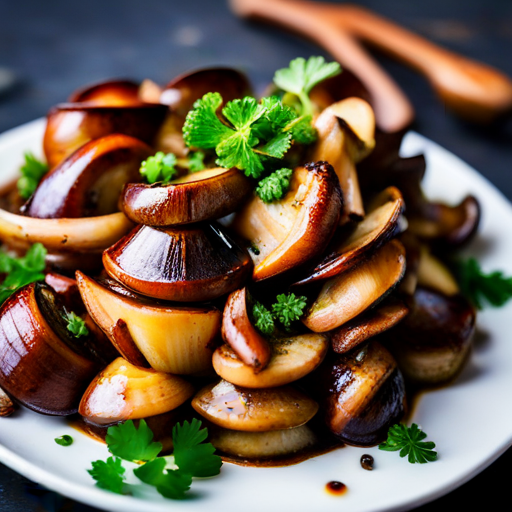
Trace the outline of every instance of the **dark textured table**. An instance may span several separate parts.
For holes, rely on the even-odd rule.
[[[153,0],[90,0],[86,2],[55,0],[44,2],[33,0],[0,0],[0,66],[13,70],[18,81],[11,90],[0,95],[0,132],[45,115],[51,106],[66,99],[72,90],[87,83],[110,77],[150,78],[162,84],[180,72],[196,67],[222,64],[242,68],[260,90],[266,85],[275,70],[286,65],[293,57],[323,54],[317,47],[303,40],[270,27],[242,22],[232,15],[224,1],[208,0],[188,0],[184,2]],[[469,0],[389,1],[363,0],[356,2],[372,9],[450,49],[492,65],[512,76],[512,2],[508,0]],[[414,104],[417,115],[414,129],[461,157],[496,185],[508,198],[512,200],[512,122],[485,128],[466,124],[446,113],[425,80],[408,69],[379,56],[379,60],[401,85]],[[509,501],[507,480],[512,454],[510,450],[473,480],[447,495],[417,510],[425,512],[444,507],[472,510],[482,507],[496,509]],[[5,512],[62,511],[90,511],[94,509],[48,492],[0,464],[0,511]]]

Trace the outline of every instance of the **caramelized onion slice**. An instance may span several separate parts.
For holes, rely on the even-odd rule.
[[[327,256],[305,277],[294,284],[299,285],[308,284],[318,280],[329,278],[346,271],[355,266],[368,257],[370,252],[375,250],[394,236],[402,229],[400,220],[404,209],[404,202],[400,191],[394,187],[389,187],[380,193],[373,203],[373,207],[362,221],[357,224],[349,235],[333,241],[326,250]]]
[[[220,225],[210,223],[178,228],[154,228],[147,226],[138,226],[128,235],[104,252],[103,259],[104,266],[109,275],[127,287],[144,295],[159,299],[175,301],[194,302],[207,301],[221,296],[239,288],[249,276],[252,269],[252,263],[248,253],[237,245]]]
[[[402,277],[405,270],[405,250],[402,244],[397,240],[392,240],[377,251],[371,258],[348,272],[327,281],[323,286],[318,296],[302,321],[307,327],[315,332],[327,332],[346,323],[380,300],[395,287]]]
[[[173,181],[164,186],[158,184],[150,185],[139,183],[130,183],[125,186],[122,195],[122,208],[126,215],[136,223],[154,226],[166,226],[187,224],[200,221],[217,219],[229,214],[236,210],[251,191],[253,186],[252,181],[236,168],[229,169],[215,168],[194,173]]]
[[[211,359],[216,341],[220,334],[221,312],[213,306],[197,307],[152,304],[147,301],[116,293],[102,286],[92,279],[77,271],[77,281],[81,295],[90,314],[95,321],[115,345],[125,346],[126,342],[132,340],[154,370],[178,374],[193,374],[208,371],[211,367]],[[115,328],[120,320],[124,321],[129,337],[119,335]],[[133,351],[133,347],[127,346],[126,353]]]
[[[248,364],[247,366],[227,344],[216,349],[213,355],[213,366],[218,375],[228,382],[248,388],[268,388],[282,386],[298,380],[316,369],[327,354],[328,342],[326,337],[316,334],[305,334],[289,338],[279,339],[272,342],[272,354],[267,367],[256,374]]]
[[[241,388],[226,381],[222,381],[208,385],[198,392],[192,401],[193,408],[200,414],[216,425],[235,430],[254,432],[261,432],[286,429],[300,426],[308,421],[316,414],[318,407],[316,402],[297,390],[289,386],[270,389],[253,389]]]
[[[88,421],[97,424],[107,424],[122,421],[144,418],[165,413],[178,407],[194,394],[194,388],[192,384],[177,376],[145,368],[140,368],[119,357],[97,375],[88,387],[81,400],[78,413]]]
[[[233,227],[241,236],[250,241],[252,247],[257,247],[258,255],[250,254],[255,264],[253,279],[258,281],[269,278],[290,270],[309,261],[324,250],[331,238],[338,223],[341,206],[341,194],[338,180],[331,165],[324,162],[317,162],[294,170],[287,194],[278,202],[267,204],[255,195],[236,216]]]

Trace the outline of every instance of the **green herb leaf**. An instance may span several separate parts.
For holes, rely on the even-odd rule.
[[[165,470],[166,462],[165,458],[157,458],[135,469],[134,474],[143,482],[149,485],[155,486],[158,492],[166,498],[177,499],[183,499],[186,493],[190,488],[192,481],[192,476],[179,470]]]
[[[85,321],[73,312],[66,312],[64,317],[67,321],[67,330],[71,332],[77,339],[82,336],[86,336],[90,333],[86,326]]]
[[[208,434],[206,428],[201,429],[202,422],[194,418],[191,423],[184,421],[183,425],[178,424],[174,426],[172,434],[174,449],[173,453],[176,465],[178,466],[180,471],[195,477],[210,477],[219,474],[222,461],[218,455],[214,455],[215,449],[211,443],[203,443]]]
[[[148,183],[153,184],[151,183],[161,182],[165,184],[171,181],[177,174],[176,166],[177,160],[176,156],[172,153],[166,154],[162,152],[158,152],[153,156],[151,156],[141,163],[140,172],[146,179]]]
[[[307,61],[303,58],[298,58],[291,61],[288,68],[284,68],[276,71],[273,81],[282,90],[298,96],[302,104],[302,115],[312,115],[313,110],[309,94],[314,86],[326,79],[338,75],[341,71],[341,66],[336,62],[326,63],[322,56],[310,57]]]
[[[265,306],[258,302],[255,302],[252,309],[252,315],[254,319],[256,328],[260,330],[263,334],[267,335],[271,335],[274,331],[275,327],[273,318],[271,313]]]
[[[298,117],[289,124],[285,129],[291,131],[293,140],[300,144],[307,145],[314,143],[317,139],[318,135],[317,131],[312,125],[312,116],[308,115],[309,116],[302,116]]]
[[[387,440],[383,443],[379,445],[379,449],[387,451],[400,451],[400,457],[408,456],[409,463],[425,463],[437,460],[437,452],[434,451],[435,443],[431,442],[422,442],[428,436],[419,428],[417,424],[413,423],[410,428],[402,424],[397,424],[390,427]]]
[[[262,200],[263,202],[268,203],[279,200],[285,195],[288,190],[290,185],[290,181],[293,171],[287,168],[283,168],[273,172],[273,173],[259,182],[255,192]]]
[[[54,441],[59,445],[66,447],[70,446],[73,442],[73,438],[69,435],[62,435],[62,436],[55,438]]]
[[[302,296],[297,296],[293,293],[281,294],[276,297],[277,302],[272,305],[272,311],[275,317],[283,324],[286,329],[290,328],[292,322],[297,320],[302,316],[307,303],[306,297]]]
[[[26,152],[24,155],[25,161],[24,165],[20,169],[22,176],[18,179],[17,186],[20,196],[24,199],[28,199],[34,192],[43,176],[47,173],[49,168],[47,164],[39,160],[30,152]]]
[[[7,274],[3,282],[0,286],[0,304],[4,302],[8,297],[19,289],[33,282],[44,280],[45,276],[43,272],[45,268],[45,259],[47,252],[42,244],[36,243],[29,249],[24,257],[19,258],[13,257],[4,251],[0,251],[0,271]]]
[[[187,156],[188,166],[189,171],[193,173],[201,171],[205,169],[204,161],[205,153],[201,151],[190,152]]]
[[[475,258],[469,258],[468,260],[456,262],[455,273],[462,293],[477,309],[482,309],[486,303],[499,308],[512,298],[512,277],[505,277],[501,271],[495,271],[487,274],[483,272],[478,262]]]
[[[122,465],[121,459],[114,457],[109,457],[106,462],[99,460],[92,462],[92,469],[87,471],[96,482],[97,486],[115,493],[122,494],[125,469]]]
[[[152,442],[153,438],[153,433],[146,424],[145,420],[140,419],[138,430],[131,419],[121,424],[115,426],[109,427],[107,432],[106,441],[109,450],[113,455],[129,461],[149,461],[155,459],[162,449],[162,444],[158,442]]]

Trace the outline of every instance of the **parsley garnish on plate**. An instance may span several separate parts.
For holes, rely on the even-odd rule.
[[[66,312],[64,316],[67,322],[67,330],[71,332],[77,339],[82,336],[86,336],[90,333],[86,326],[85,321],[73,312]]]
[[[30,152],[26,152],[24,155],[25,161],[24,165],[20,169],[22,176],[18,179],[17,184],[18,192],[23,199],[28,199],[33,194],[42,178],[48,171],[48,165],[38,159]]]
[[[404,457],[408,456],[409,463],[425,463],[437,460],[437,452],[433,450],[435,443],[422,441],[428,436],[414,422],[410,427],[400,424],[393,425],[389,428],[387,441],[379,445],[379,449],[387,451],[400,451],[400,457]]]
[[[40,242],[31,246],[24,257],[17,258],[10,255],[1,249],[0,254],[0,273],[7,275],[0,287],[0,305],[12,294],[22,287],[36,281],[44,280],[45,276],[43,272],[45,268],[45,259],[47,252],[44,246]]]
[[[455,272],[462,294],[477,308],[482,310],[486,303],[496,307],[503,306],[506,302],[512,298],[512,277],[505,277],[501,271],[494,271],[490,273],[484,273],[481,268],[478,262],[475,258],[470,258],[464,261],[458,261],[455,266]]]
[[[122,464],[122,460],[141,463],[132,473],[144,483],[153,486],[164,497],[174,499],[182,499],[191,486],[193,477],[210,477],[219,474],[222,463],[221,458],[214,454],[215,449],[211,443],[205,443],[207,436],[207,430],[201,428],[201,422],[194,418],[191,422],[185,421],[174,426],[172,433],[174,451],[172,457],[157,457],[163,447],[161,443],[153,441],[153,434],[144,420],[140,420],[138,429],[131,420],[109,428],[106,439],[109,450],[113,456],[106,461],[96,461],[92,463],[92,469],[88,471],[95,480],[97,486],[118,493],[129,492],[131,486],[124,483],[126,470]]]

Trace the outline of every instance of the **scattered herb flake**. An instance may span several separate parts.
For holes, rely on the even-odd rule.
[[[28,199],[33,194],[42,178],[48,171],[49,168],[47,164],[39,160],[30,152],[26,152],[24,155],[25,163],[20,169],[22,176],[18,179],[17,184],[18,192],[23,199]]]
[[[59,445],[66,447],[71,446],[69,445],[73,444],[73,438],[69,435],[62,435],[62,436],[55,438],[54,441]]]
[[[71,332],[77,339],[82,336],[86,336],[90,333],[86,326],[85,321],[73,312],[66,312],[64,316],[67,322],[67,330]]]
[[[434,451],[435,443],[422,441],[428,436],[414,422],[410,427],[400,424],[395,424],[389,428],[387,441],[379,445],[379,449],[387,451],[400,451],[400,457],[408,456],[409,463],[425,463],[437,460],[437,452]]]
[[[277,170],[259,182],[255,192],[262,201],[266,203],[270,203],[278,200],[284,197],[290,186],[290,181],[293,171],[288,168],[283,168],[278,170]]]

